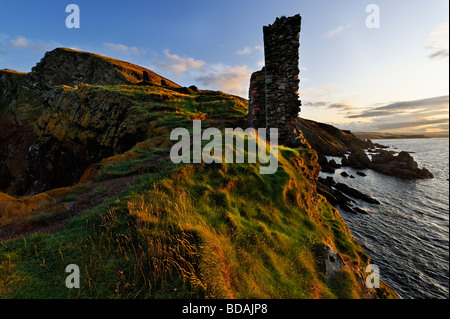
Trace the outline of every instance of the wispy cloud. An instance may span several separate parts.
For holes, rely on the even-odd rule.
[[[426,44],[426,49],[432,52],[428,56],[429,59],[437,61],[443,61],[448,59],[449,55],[449,22],[443,24],[438,27],[431,33],[428,41]]]
[[[193,70],[197,70],[201,69],[205,66],[206,62],[201,60],[197,60],[193,58],[189,57],[182,57],[176,54],[172,54],[167,48],[164,52],[164,58],[155,62],[158,67],[163,70],[179,76],[189,73]]]
[[[449,57],[449,49],[441,49],[429,55],[428,57],[433,60],[443,60]]]
[[[122,44],[108,43],[103,43],[104,47],[105,47],[114,51],[119,52],[126,55],[139,55],[144,53],[144,51],[135,46],[127,46]]]
[[[33,41],[26,38],[22,36],[20,36],[15,39],[11,40],[10,41],[10,45],[16,48],[23,48],[28,50],[40,52],[41,51],[47,51],[51,48],[49,46],[39,41]]]
[[[405,133],[410,132],[431,132],[444,131],[448,132],[449,116],[449,96],[443,96],[416,100],[396,102],[365,110],[356,114],[350,114],[346,117],[360,122],[345,124],[346,128],[356,131],[372,131],[401,132]]]
[[[437,125],[440,127],[446,127],[442,125],[447,124],[447,131],[448,129],[449,118],[443,118],[441,119],[419,119],[412,121],[411,120],[399,122],[397,121],[393,122],[377,123],[376,129],[379,131],[398,130],[406,129],[411,130],[417,130],[421,128],[429,128],[427,129],[433,128]]]
[[[323,85],[321,86],[303,89],[301,89],[300,94],[301,97],[312,97],[317,98],[323,96],[328,95],[332,89],[332,86],[330,85]]]
[[[264,49],[263,47],[258,45],[253,47],[245,46],[245,47],[241,49],[236,52],[239,55],[247,55],[255,51],[264,51]]]
[[[326,101],[322,100],[316,101],[310,101],[302,102],[302,105],[305,106],[317,108],[324,108],[328,109],[333,110],[336,112],[343,113],[348,115],[356,109],[358,109],[351,102],[346,100],[338,102]]]
[[[390,116],[394,115],[399,114],[409,113],[413,111],[416,112],[420,110],[428,112],[430,111],[443,110],[447,109],[449,104],[449,95],[424,99],[408,101],[404,101],[396,102],[366,110],[358,114],[348,116],[348,118],[369,118]]]
[[[342,35],[346,29],[350,28],[353,25],[351,24],[347,24],[349,25],[344,25],[338,26],[338,27],[327,32],[324,36],[325,37],[329,39],[337,37]]]

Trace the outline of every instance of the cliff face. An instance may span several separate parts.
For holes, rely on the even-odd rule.
[[[0,112],[7,109],[7,108],[12,101],[18,97],[19,91],[21,86],[25,81],[27,74],[6,69],[0,71]]]
[[[129,113],[130,100],[111,91],[98,92],[86,85],[131,85],[143,83],[147,85],[163,85],[168,88],[182,89],[179,85],[147,69],[130,63],[91,53],[59,48],[45,54],[42,60],[28,74],[7,70],[0,71],[0,141],[0,175],[1,179],[0,190],[19,195],[40,192],[56,187],[70,185],[77,181],[89,165],[117,152],[122,152],[130,148],[145,135],[146,130],[139,126],[131,126],[125,120]]]
[[[321,154],[331,156],[342,156],[354,149],[374,148],[373,143],[361,139],[348,132],[345,132],[331,125],[304,119],[302,118],[298,118],[297,124],[299,128],[312,148]]]

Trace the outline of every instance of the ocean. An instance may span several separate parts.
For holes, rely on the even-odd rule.
[[[340,210],[340,213],[356,239],[371,258],[371,263],[379,267],[381,280],[390,286],[403,299],[438,299],[449,298],[449,138],[433,138],[431,139],[385,139],[372,141],[388,146],[390,150],[410,152],[420,167],[425,167],[434,174],[434,178],[427,180],[403,180],[381,174],[371,170],[360,170],[368,175],[364,177],[358,176],[355,169],[346,167],[336,170],[335,174],[321,174],[321,176],[333,176],[336,181],[345,183],[379,200],[381,205],[371,205],[357,200],[358,206],[368,211],[369,214],[352,214]],[[354,179],[340,176],[342,169],[355,177]]]

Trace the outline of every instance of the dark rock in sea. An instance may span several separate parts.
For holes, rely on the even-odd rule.
[[[325,173],[329,173],[333,174],[335,173],[335,169],[338,164],[336,164],[336,162],[332,159],[329,163],[325,155],[319,153],[318,156],[318,162],[321,167],[321,171]]]
[[[321,170],[324,173],[328,173],[333,174],[335,173],[335,169],[327,165],[328,166],[323,166]]]
[[[343,173],[342,171],[340,175],[344,177],[349,177],[349,174],[347,172],[343,171]]]
[[[336,189],[349,196],[356,199],[359,199],[371,204],[379,204],[381,203],[377,200],[368,195],[364,194],[357,190],[342,183],[337,183],[334,186]]]
[[[348,204],[354,201],[340,192],[333,188],[334,183],[335,184],[334,180],[330,179],[326,179],[319,177],[318,182],[318,192],[327,198],[328,201],[333,205],[339,205]]]
[[[344,157],[342,160],[342,165],[344,166],[348,166],[352,167],[356,169],[364,169],[369,167],[370,165],[370,159],[362,148],[355,148],[348,157]]]
[[[331,186],[335,185],[336,182],[335,182],[333,177],[329,176],[325,178],[327,185]]]
[[[425,168],[419,169],[417,164],[409,153],[404,151],[398,153],[394,151],[389,151],[382,149],[377,149],[375,153],[372,156],[372,161],[367,155],[363,149],[353,149],[351,153],[348,157],[343,157],[342,162],[342,166],[346,166],[358,169],[365,169],[369,168],[384,174],[404,179],[422,179],[433,178],[433,174],[426,169]]]
[[[358,171],[357,170],[356,174],[363,177],[367,176],[365,173]]]
[[[350,178],[354,179],[355,177],[356,176],[350,175]]]
[[[341,165],[336,163],[337,162],[333,159],[331,159],[328,163],[329,166],[335,169],[341,168]]]
[[[360,213],[366,214],[368,213],[364,210],[355,206],[355,201],[349,197],[345,195],[339,190],[335,188],[336,183],[332,177],[323,178],[319,177],[317,184],[317,189],[318,193],[322,195],[334,206],[339,206],[343,211],[354,214]],[[361,197],[362,195],[357,196]],[[356,190],[353,191],[357,192]]]
[[[378,143],[374,143],[374,146],[378,148],[386,149],[390,147],[388,146],[382,145]]]
[[[328,161],[326,157],[326,156],[321,153],[318,153],[318,162],[320,166],[323,166],[328,165]]]
[[[404,179],[428,179],[434,177],[432,173],[425,168],[419,169],[417,162],[415,162],[412,156],[406,152],[402,151],[396,156],[392,153],[384,150],[377,154],[372,157],[372,161],[370,167],[374,170],[387,175],[393,176]]]

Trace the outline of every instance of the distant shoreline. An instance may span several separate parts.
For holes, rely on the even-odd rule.
[[[354,135],[362,139],[419,139],[440,138],[448,138],[450,134],[444,134],[446,133],[440,134],[427,135],[417,134],[394,134],[388,133],[368,132],[352,132]]]

